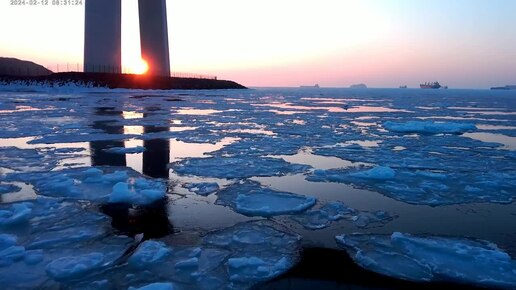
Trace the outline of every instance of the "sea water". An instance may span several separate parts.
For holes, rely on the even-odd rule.
[[[0,99],[0,282],[10,288],[61,287],[75,289],[106,288],[195,289],[246,288],[285,276],[302,261],[307,248],[325,248],[347,253],[361,267],[391,277],[413,281],[447,281],[499,287],[516,287],[516,206],[516,95],[515,91],[382,89],[259,89],[224,91],[142,91],[39,87],[28,92],[26,88],[4,87]],[[324,258],[312,263],[326,264]]]

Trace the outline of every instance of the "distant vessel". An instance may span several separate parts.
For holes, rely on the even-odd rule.
[[[420,84],[420,88],[425,89],[437,89],[441,88],[441,85],[437,81],[435,82],[425,82],[424,84]]]
[[[503,87],[492,87],[491,90],[516,90],[516,85],[507,85]]]
[[[398,87],[401,89],[406,89],[407,87],[407,85],[402,85]]]
[[[352,89],[367,89],[367,86],[365,84],[361,83],[359,84],[354,84],[349,87]]]
[[[312,86],[300,86],[300,88],[319,88],[321,87],[317,84],[316,84]]]

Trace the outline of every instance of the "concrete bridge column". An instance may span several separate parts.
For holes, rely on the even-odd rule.
[[[84,72],[104,72],[121,73],[121,0],[85,0],[85,32],[84,55]]]
[[[142,58],[148,63],[149,67],[148,73],[152,75],[166,76],[170,76],[170,66],[167,21],[166,0],[139,0],[139,14],[140,36]]]

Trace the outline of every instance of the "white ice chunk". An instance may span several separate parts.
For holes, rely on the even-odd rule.
[[[97,183],[102,182],[102,176],[104,173],[103,171],[97,168],[90,168],[82,172],[86,176],[83,182],[88,183]]]
[[[83,174],[86,176],[90,177],[90,176],[94,177],[103,175],[105,173],[102,170],[97,168],[92,167],[83,171]]]
[[[436,237],[422,237],[399,233],[394,233],[390,236],[358,234],[342,235],[336,237],[337,242],[346,248],[356,262],[363,267],[376,272],[400,278],[418,281],[440,280],[455,281],[491,287],[497,287],[512,288],[516,287],[516,262],[506,253],[490,242],[467,239]]]
[[[25,248],[21,246],[15,246],[13,245],[0,251],[0,267],[4,267],[9,266],[15,262],[19,260],[23,259],[25,252]]]
[[[129,265],[135,268],[141,269],[145,269],[150,266],[158,264],[162,262],[171,254],[171,250],[162,242],[148,240],[139,245],[138,249],[136,251],[128,260]]]
[[[133,204],[144,205],[149,204],[161,199],[165,196],[165,192],[161,187],[156,189],[150,189],[150,183],[145,181],[137,181],[136,183],[131,185],[125,182],[119,182],[113,186],[113,190],[109,197],[109,203],[128,203]],[[140,190],[139,188],[146,188]]]
[[[292,266],[290,261],[284,257],[277,259],[279,260],[271,259],[263,259],[259,257],[237,257],[228,259],[228,270],[231,281],[247,282],[249,281],[264,280],[273,278],[286,271]]]
[[[139,204],[149,204],[156,201],[161,199],[165,196],[165,192],[163,190],[153,189],[146,189],[140,191],[141,198]]]
[[[231,281],[239,285],[237,288],[249,288],[250,284],[269,279],[279,275],[287,271],[294,263],[299,252],[299,242],[301,237],[297,235],[293,235],[262,224],[258,222],[251,222],[234,225],[233,227],[210,233],[203,241],[211,247],[220,247],[232,253],[226,264]],[[220,254],[216,254],[215,257],[220,257]]]
[[[349,207],[341,202],[333,201],[334,202],[329,202],[323,206],[321,208],[307,211],[302,214],[293,216],[292,219],[302,224],[305,228],[315,230],[324,228],[328,226],[332,221],[336,221],[343,218],[348,218],[349,220],[356,211],[356,210]]]
[[[103,150],[109,153],[120,154],[134,154],[141,153],[145,152],[146,148],[142,146],[138,146],[134,147],[114,147]]]
[[[241,157],[233,157],[193,158],[172,164],[173,169],[180,174],[184,174],[211,177],[232,179],[241,178],[246,178],[256,176],[280,176],[292,173],[298,173],[307,171],[311,167],[306,165],[294,164],[289,163],[281,159],[266,157],[257,158],[252,156]]]
[[[129,287],[129,290],[174,290],[175,288],[174,284],[166,282],[159,282],[157,283],[153,283],[139,288]]]
[[[2,194],[16,192],[18,192],[22,189],[21,188],[15,185],[11,184],[0,184],[0,195]]]
[[[132,190],[129,188],[129,184],[125,182],[119,182],[113,186],[113,190],[111,194],[110,193],[109,202],[112,203],[121,203],[123,202],[128,203],[132,203],[135,199],[136,201],[136,193]]]
[[[250,194],[241,194],[235,199],[236,206],[236,210],[241,213],[252,216],[272,216],[286,214],[290,214],[302,212],[313,206],[316,202],[316,198],[297,195],[288,193],[266,190],[261,192],[253,192]]]
[[[25,252],[24,260],[27,265],[35,265],[43,261],[44,255],[44,254],[43,250],[30,250]]]
[[[475,130],[476,126],[472,124],[466,123],[441,122],[425,121],[410,121],[403,123],[388,121],[383,123],[383,126],[390,131],[404,133],[438,134],[440,133],[455,134],[461,134],[465,132]]]
[[[219,185],[215,182],[204,182],[202,183],[192,183],[185,185],[185,189],[186,188],[195,193],[201,195],[206,196],[219,190]]]
[[[128,175],[127,171],[116,171],[114,172],[109,174],[105,174],[102,178],[106,181],[111,182],[119,182],[124,181],[128,179]]]
[[[384,224],[392,220],[397,217],[383,211],[370,212],[357,210],[349,207],[341,202],[336,201],[332,201],[317,209],[306,211],[305,213],[291,217],[292,219],[303,225],[305,228],[313,230],[321,229],[326,227],[333,221],[344,219],[352,221],[357,227],[366,227],[373,225]]]
[[[17,238],[15,235],[7,234],[0,234],[0,250],[2,250],[11,246],[13,246],[17,244]]]
[[[349,175],[355,177],[359,178],[377,180],[387,180],[392,179],[395,177],[396,173],[394,170],[389,167],[382,166],[378,166],[371,169],[354,173],[352,173]]]
[[[178,269],[191,268],[197,268],[199,264],[199,260],[197,257],[193,257],[188,259],[180,261],[175,264],[175,267]]]
[[[223,204],[228,204],[234,208],[237,212],[250,216],[263,216],[267,217],[271,216],[289,214],[293,214],[302,212],[313,206],[316,202],[316,198],[285,192],[276,191],[266,187],[262,187],[259,183],[253,182],[247,182],[240,184],[234,184],[223,190],[218,193],[219,198],[216,203]]]
[[[344,218],[348,215],[353,213],[357,210],[349,207],[341,202],[336,201],[332,201],[330,202],[329,202],[320,209],[325,212],[329,220],[334,221]]]
[[[0,226],[10,226],[20,224],[27,222],[30,218],[32,213],[32,203],[17,203],[12,205],[10,209],[4,210],[0,210]]]
[[[46,267],[46,271],[48,275],[53,279],[59,281],[78,278],[99,268],[102,264],[104,260],[104,256],[102,253],[94,252],[85,255],[77,256],[62,257],[52,261]]]

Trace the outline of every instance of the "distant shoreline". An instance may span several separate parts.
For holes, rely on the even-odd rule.
[[[18,76],[0,75],[0,86],[5,85],[24,85],[28,86],[39,85],[47,85],[53,87],[60,87],[72,84],[79,86],[115,89],[140,89],[163,90],[179,89],[186,90],[204,90],[227,89],[247,89],[246,87],[233,81],[212,79],[190,78],[169,77],[129,74],[101,73],[65,72],[63,73],[53,73],[49,75],[39,76]]]

